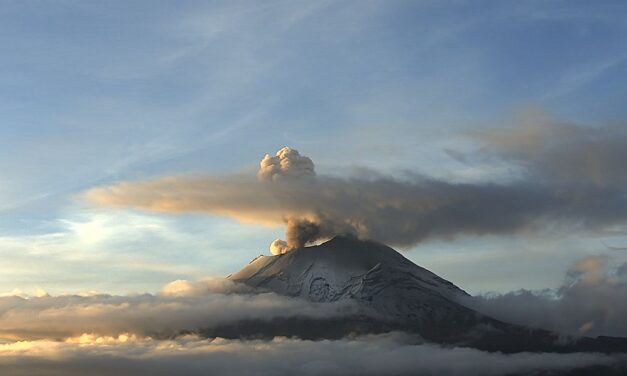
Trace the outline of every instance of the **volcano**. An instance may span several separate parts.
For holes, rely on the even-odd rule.
[[[278,294],[304,298],[316,302],[334,302],[344,300],[353,300],[366,312],[372,313],[389,322],[408,323],[423,325],[431,325],[441,322],[451,323],[477,318],[477,313],[455,302],[468,294],[454,284],[415,264],[390,247],[371,241],[362,241],[355,238],[338,236],[321,245],[302,248],[277,256],[259,256],[240,271],[229,276],[231,280],[244,283],[250,286],[269,290]]]
[[[301,317],[277,318],[266,320],[247,320],[228,326],[213,327],[202,332],[205,336],[235,338],[249,337],[262,338],[285,336],[312,339],[333,339],[353,335],[373,334],[396,331],[412,334],[421,339],[442,344],[474,347],[482,350],[508,352],[531,351],[571,352],[580,351],[627,352],[627,339],[607,337],[589,338],[571,338],[539,328],[529,328],[500,321],[482,314],[465,305],[471,296],[454,284],[415,264],[390,247],[373,241],[361,240],[348,236],[339,236],[319,245],[299,248],[282,255],[257,257],[241,270],[227,277],[231,280],[264,291],[323,304],[348,301],[359,309],[352,315],[332,318],[316,319]]]

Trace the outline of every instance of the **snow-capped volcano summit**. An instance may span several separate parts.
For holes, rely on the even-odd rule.
[[[229,276],[230,280],[275,293],[320,303],[347,302],[358,307],[358,311],[348,316],[314,319],[305,317],[250,320],[237,325],[207,329],[203,333],[208,336],[225,336],[230,338],[255,337],[293,336],[310,339],[340,338],[350,334],[363,334],[396,331],[417,334],[422,338],[435,342],[475,347],[483,350],[509,352],[530,351],[555,351],[564,352],[581,351],[626,352],[627,339],[601,337],[572,339],[565,342],[561,335],[545,330],[505,323],[486,316],[464,305],[471,297],[459,287],[410,261],[393,249],[382,244],[344,236],[338,236],[320,245],[301,248],[277,256],[259,256],[241,270]]]
[[[417,324],[432,324],[436,322],[446,321],[450,324],[459,321],[475,321],[478,315],[473,311],[457,303],[457,299],[468,294],[450,282],[415,264],[390,247],[371,241],[364,241],[345,236],[338,236],[320,245],[297,249],[282,255],[272,256],[260,256],[238,272],[231,275],[230,279],[252,286],[268,289],[278,294],[301,297],[318,302],[332,302],[351,298],[367,311],[374,313],[387,320],[398,322],[411,322]]]

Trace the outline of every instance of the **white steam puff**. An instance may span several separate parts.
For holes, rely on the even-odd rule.
[[[285,253],[289,251],[290,249],[286,241],[280,239],[276,239],[271,243],[270,247],[270,251],[272,255],[280,255]]]
[[[288,147],[284,147],[277,152],[275,156],[271,156],[267,153],[260,162],[260,168],[257,174],[260,181],[275,181],[287,177],[292,177],[296,178],[308,176],[315,176],[314,165],[311,159],[305,156],[301,156],[297,150]]]

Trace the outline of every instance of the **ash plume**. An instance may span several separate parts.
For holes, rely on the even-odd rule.
[[[523,167],[523,177],[504,183],[456,183],[424,177],[403,180],[382,176],[367,179],[356,177],[338,177],[316,174],[312,160],[293,149],[286,147],[278,151],[275,156],[266,155],[261,161],[257,176],[229,175],[220,177],[204,176],[173,176],[137,182],[124,182],[110,186],[91,189],[85,194],[90,201],[103,206],[128,207],[161,212],[195,212],[226,216],[248,223],[286,227],[286,239],[273,241],[271,248],[272,254],[280,254],[301,246],[339,234],[347,234],[376,240],[395,246],[410,246],[431,238],[450,239],[463,234],[480,235],[507,234],[544,228],[570,226],[582,231],[596,231],[607,227],[627,224],[627,195],[624,188],[626,173],[622,166],[627,148],[627,131],[622,127],[610,126],[594,129],[572,124],[532,124],[518,127],[485,131],[476,135],[483,145],[482,154]],[[472,161],[472,156],[464,156],[466,161]]]

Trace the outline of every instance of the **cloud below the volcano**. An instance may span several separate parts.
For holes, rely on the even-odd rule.
[[[356,310],[352,302],[342,302],[331,304],[314,303],[305,300],[282,296],[269,292],[254,290],[250,287],[221,278],[209,278],[196,282],[178,280],[165,285],[159,295],[141,294],[124,296],[103,294],[44,296],[36,297],[0,296],[0,339],[31,340],[79,336],[83,333],[90,333],[102,336],[115,336],[124,333],[140,336],[175,336],[185,331],[190,331],[232,324],[247,320],[266,320],[295,317],[318,319],[355,314]]]
[[[286,375],[290,374],[309,375],[414,375],[418,372],[422,375],[482,375],[531,374],[535,372],[559,372],[584,367],[598,366],[613,367],[625,362],[624,357],[595,354],[518,353],[509,355],[485,352],[468,348],[446,348],[430,344],[414,343],[403,334],[390,334],[329,341],[311,341],[295,339],[277,338],[269,341],[251,340],[204,339],[193,336],[161,341],[129,335],[102,337],[87,334],[59,341],[45,340],[0,344],[0,370],[16,375],[48,374],[79,375],[116,375],[120,369],[133,370],[133,375],[168,375],[184,373],[188,375]]]
[[[486,352],[470,348],[445,347],[424,342],[421,338],[400,333],[392,333],[316,341],[279,337],[267,340],[208,338],[183,333],[213,326],[236,324],[248,319],[265,320],[280,317],[309,317],[315,319],[336,318],[353,313],[351,304],[317,303],[255,291],[226,279],[208,278],[197,282],[175,281],[166,285],[157,296],[149,294],[122,296],[101,295],[83,296],[0,297],[0,371],[18,375],[47,374],[80,375],[84,374],[111,375],[121,368],[132,369],[136,375],[203,374],[223,375],[238,374],[272,375],[296,373],[306,375],[412,375],[418,372],[425,375],[482,375],[531,374],[537,372],[561,372],[588,367],[605,367],[601,371],[616,367],[625,367],[627,360],[624,355],[608,355],[592,353],[525,353],[507,354]],[[604,259],[592,257],[575,264],[569,273],[574,283],[608,284],[601,269],[607,266]]]

